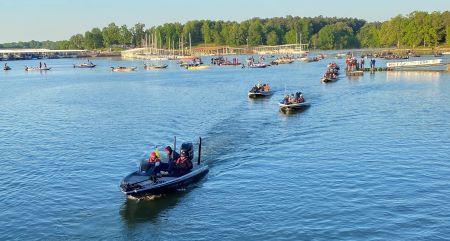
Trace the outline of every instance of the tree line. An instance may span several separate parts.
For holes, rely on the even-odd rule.
[[[138,23],[131,27],[125,25],[119,26],[113,23],[101,29],[95,28],[82,34],[73,35],[70,39],[61,41],[36,41],[0,44],[0,48],[38,48],[61,49],[105,49],[113,47],[125,48],[142,46],[150,38],[157,41],[159,46],[165,48],[180,46],[180,40],[186,47],[190,36],[192,45],[219,45],[242,46],[275,45],[300,43],[309,43],[310,47],[321,49],[338,49],[376,47],[434,47],[444,44],[450,45],[450,11],[432,13],[416,11],[406,15],[399,15],[384,22],[368,22],[362,19],[352,18],[322,17],[294,17],[254,18],[240,22],[230,21],[192,20],[185,23],[166,23],[162,25],[146,28],[145,24]]]

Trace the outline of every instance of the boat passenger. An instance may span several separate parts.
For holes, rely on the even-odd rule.
[[[149,158],[148,162],[151,163],[155,163],[160,162],[160,159],[157,157],[156,152],[151,152],[150,158]]]
[[[299,100],[298,98],[298,103],[303,103],[305,100],[303,95],[300,91]]]
[[[157,157],[156,152],[151,152],[150,158],[147,160],[148,164],[145,169],[146,172],[150,170],[154,171],[155,167],[159,166],[161,162],[159,158]]]
[[[296,98],[295,98],[294,94],[291,94],[290,98],[289,96],[289,103],[295,103],[296,102]]]
[[[171,175],[177,177],[182,176],[190,172],[190,170],[194,167],[190,159],[189,161],[188,153],[182,150],[181,155],[175,162],[175,163],[174,167],[170,171]]]
[[[283,104],[287,105],[288,103],[289,105],[289,95],[286,95],[283,100]]]
[[[180,156],[175,150],[174,152],[170,146],[168,146],[164,149],[167,155],[168,159],[168,163],[161,163],[161,169],[160,171],[168,172],[167,173],[163,173],[167,175],[169,171],[173,169],[173,167],[175,164],[175,160],[177,160]]]

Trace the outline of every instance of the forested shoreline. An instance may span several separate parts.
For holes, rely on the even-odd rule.
[[[55,41],[36,41],[8,43],[0,44],[0,48],[37,48],[60,49],[99,49],[141,47],[147,36],[151,36],[158,41],[160,48],[179,47],[181,41],[186,45],[191,34],[191,41],[193,46],[204,45],[208,46],[215,45],[244,46],[273,45],[300,43],[308,43],[310,48],[325,49],[369,48],[384,47],[406,47],[410,48],[425,47],[435,47],[445,45],[450,46],[450,11],[432,12],[415,11],[407,15],[399,15],[384,22],[368,22],[362,19],[352,18],[322,17],[295,17],[291,16],[268,18],[264,19],[254,18],[240,22],[230,21],[195,20],[184,23],[167,23],[162,25],[146,28],[145,24],[138,23],[131,27],[124,25],[119,26],[114,23],[102,28],[94,28],[82,34],[75,34],[69,40]]]

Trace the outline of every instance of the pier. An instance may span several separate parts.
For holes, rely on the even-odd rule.
[[[0,49],[0,59],[5,61],[10,60],[18,60],[37,59],[41,59],[46,58],[50,59],[59,58],[72,58],[83,57],[88,55],[88,50],[60,50],[38,49]]]

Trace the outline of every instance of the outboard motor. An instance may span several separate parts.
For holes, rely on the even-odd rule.
[[[191,162],[194,157],[193,146],[193,144],[189,142],[190,143],[183,143],[181,146],[180,154],[182,155],[186,155]]]

